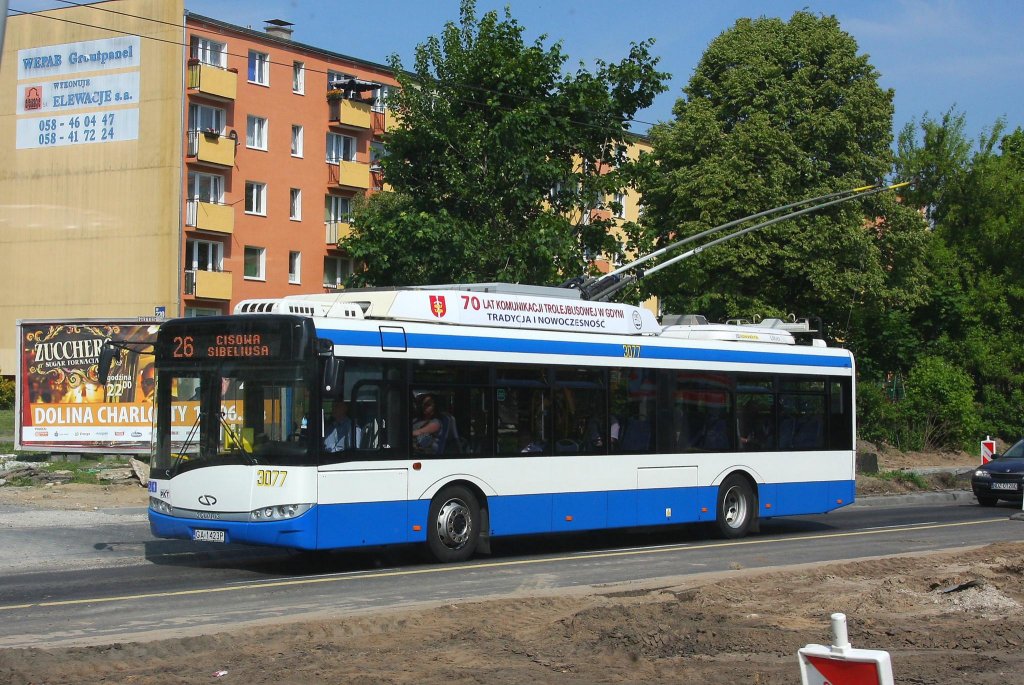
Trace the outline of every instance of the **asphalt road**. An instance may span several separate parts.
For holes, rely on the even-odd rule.
[[[764,521],[761,534],[735,541],[713,540],[704,526],[684,526],[670,531],[559,536],[536,539],[495,541],[493,553],[462,564],[441,566],[422,562],[415,549],[390,549],[308,556],[267,549],[152,539],[142,510],[86,512],[67,525],[53,526],[54,520],[25,518],[39,514],[0,509],[4,552],[0,567],[0,647],[78,645],[193,634],[266,621],[528,594],[560,593],[621,582],[652,587],[695,574],[841,560],[970,546],[1020,537],[1024,522],[1009,519],[1016,507],[983,508],[965,497],[934,502],[888,500],[885,506],[856,506],[821,516]],[[31,525],[10,528],[10,514]]]

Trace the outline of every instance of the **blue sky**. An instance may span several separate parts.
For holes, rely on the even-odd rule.
[[[638,114],[635,129],[644,133],[648,123],[670,120],[672,107],[710,41],[742,17],[775,16],[787,18],[800,9],[836,16],[881,74],[881,86],[895,90],[895,130],[927,113],[937,118],[954,105],[966,116],[968,136],[973,139],[1003,116],[1010,129],[1024,125],[1024,50],[1019,47],[1024,30],[1024,4],[1017,0],[780,0],[758,2],[734,0],[631,0],[478,0],[478,12],[509,7],[514,17],[525,27],[529,40],[546,33],[550,40],[561,40],[571,67],[581,61],[590,68],[596,58],[615,62],[627,55],[630,42],[654,37],[653,53],[661,58],[660,68],[672,74],[668,92],[659,96],[652,107]],[[458,20],[459,0],[376,0],[372,2],[339,2],[335,0],[185,0],[190,11],[261,30],[265,19],[283,19],[294,23],[294,40],[376,62],[385,62],[389,54],[398,53],[408,66],[415,46],[440,31],[446,22]],[[30,10],[67,4],[53,0],[9,0],[10,9]]]

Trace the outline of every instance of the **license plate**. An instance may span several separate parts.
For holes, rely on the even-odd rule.
[[[219,530],[197,529],[193,531],[193,541],[202,541],[224,543],[225,541],[225,531]]]
[[[1018,490],[1018,484],[1014,482],[996,482],[991,485],[992,490],[999,490],[1014,491]]]

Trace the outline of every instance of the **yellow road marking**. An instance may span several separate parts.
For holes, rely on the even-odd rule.
[[[461,571],[533,565],[558,562],[646,555],[685,550],[710,549],[772,544],[786,542],[852,537],[966,526],[1005,521],[1010,519],[988,519],[978,521],[894,527],[868,530],[768,539],[758,538],[696,544],[683,544],[646,549],[636,549],[598,552],[590,554],[502,561],[413,569],[394,570],[354,575],[350,574],[311,578],[297,578],[242,585],[173,591],[144,593],[106,597],[30,603],[0,606],[0,612],[37,607],[44,608],[99,603],[105,603],[211,594],[215,593],[244,591],[390,577],[401,577]]]

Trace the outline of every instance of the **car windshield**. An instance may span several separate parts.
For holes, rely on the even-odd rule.
[[[175,473],[203,466],[219,464],[303,464],[309,460],[307,437],[300,427],[309,407],[308,385],[304,382],[298,367],[258,370],[226,367],[213,371],[166,372],[161,374],[160,383],[169,383],[172,392],[159,394],[158,402],[169,402],[170,412],[158,411],[158,446],[153,457],[152,469]]]
[[[1015,444],[999,456],[1003,458],[1024,458],[1024,440],[1020,440]]]

